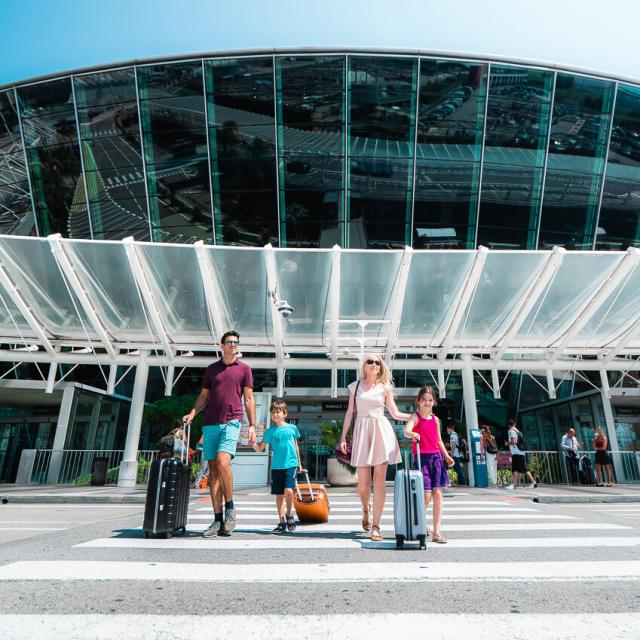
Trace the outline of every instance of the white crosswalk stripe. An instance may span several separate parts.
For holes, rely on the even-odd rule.
[[[512,562],[481,562],[469,563],[447,562],[381,562],[298,564],[292,572],[290,563],[235,564],[177,563],[123,561],[20,561],[0,567],[0,581],[15,580],[41,581],[50,580],[123,580],[175,582],[296,583],[406,582],[482,581],[519,582],[541,581],[549,579],[566,581],[591,580],[640,581],[640,561],[627,561],[557,562],[520,562],[516,572]]]
[[[566,614],[467,614],[463,613],[447,614],[437,613],[419,614],[403,612],[392,614],[379,613],[324,615],[203,615],[196,616],[166,615],[0,615],[0,626],[11,640],[32,640],[41,636],[42,630],[46,628],[50,637],[59,637],[68,640],[105,637],[105,628],[111,640],[147,640],[151,638],[170,638],[174,640],[189,640],[202,636],[205,629],[215,629],[216,636],[233,640],[259,637],[270,638],[283,636],[283,630],[291,638],[326,638],[328,630],[336,630],[330,635],[345,640],[398,637],[400,629],[403,640],[423,640],[427,638],[445,638],[449,640],[464,640],[486,638],[493,640],[510,640],[527,635],[514,635],[514,624],[520,630],[535,629],[535,637],[547,640],[583,640],[587,638],[631,638],[630,630],[640,628],[640,613],[601,613],[575,615],[570,625],[566,625]],[[255,635],[258,628],[261,636]]]
[[[198,535],[208,527],[214,515],[206,493],[192,495],[185,536],[177,535],[170,539],[144,538],[141,526],[116,531],[112,537],[93,538],[73,545],[77,553],[62,561],[30,558],[0,566],[0,584],[26,583],[115,584],[172,584],[232,585],[234,589],[283,586],[332,590],[338,584],[366,588],[378,585],[469,584],[480,590],[491,584],[544,585],[548,583],[576,583],[628,585],[632,590],[640,580],[640,560],[622,559],[620,552],[636,553],[640,546],[640,531],[630,523],[622,524],[606,515],[624,518],[638,515],[634,505],[594,505],[589,511],[599,516],[586,519],[580,509],[559,513],[547,505],[537,505],[509,495],[475,501],[466,495],[444,500],[443,531],[448,538],[448,545],[428,543],[426,551],[413,551],[421,556],[396,553],[393,525],[393,496],[388,494],[381,523],[384,542],[372,542],[361,526],[362,510],[356,493],[338,493],[331,497],[330,522],[317,525],[299,525],[294,533],[271,535],[277,520],[274,497],[265,493],[237,496],[237,525],[232,537],[205,539]],[[321,612],[307,619],[303,616],[260,615],[260,638],[286,633],[306,637],[325,637],[327,629],[340,628],[340,638],[380,637],[403,628],[403,637],[425,638],[424,629],[429,629],[429,637],[497,639],[514,637],[514,629],[535,628],[537,637],[571,639],[577,627],[566,628],[558,614],[519,614],[517,622],[509,615],[419,614],[394,613],[325,615]],[[101,625],[108,625],[111,638],[155,637],[158,617],[117,614],[100,616],[42,615],[0,616],[0,624],[14,638],[31,637],[39,624],[65,638],[88,638]],[[598,630],[612,640],[640,623],[640,614],[605,613],[598,614],[586,628],[591,636]],[[237,616],[234,611],[210,619],[217,635],[241,638],[251,637],[251,615]],[[171,616],[171,638],[192,637],[207,627],[206,616],[189,617]],[[601,550],[596,559],[585,562],[563,552],[567,550]],[[549,558],[523,555],[536,549],[550,552]],[[241,561],[225,562],[232,553],[241,554]],[[100,556],[83,559],[90,550],[99,550]],[[420,633],[410,635],[411,617]],[[427,510],[427,522],[431,522],[432,510]],[[519,549],[522,558],[511,559]],[[17,520],[4,526],[21,525]],[[588,618],[580,614],[580,624]],[[460,562],[458,554],[467,553]]]
[[[204,539],[174,538],[170,540],[134,538],[102,538],[75,545],[80,548],[120,548],[143,549],[214,550],[315,549],[388,549],[395,548],[395,541],[372,542],[367,538],[352,539],[317,537],[279,537],[274,536],[255,539]],[[640,537],[623,536],[617,537],[585,537],[527,538],[472,538],[449,539],[447,545],[430,545],[429,550],[442,551],[453,548],[555,548],[600,547],[607,548],[640,546]]]

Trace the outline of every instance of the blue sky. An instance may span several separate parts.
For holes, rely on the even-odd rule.
[[[94,65],[155,56],[234,49],[303,46],[354,46],[414,48],[498,54],[586,67],[640,79],[640,50],[637,28],[640,23],[640,2],[636,0],[464,0],[323,0],[317,1],[267,0],[0,0],[0,84],[45,74]]]

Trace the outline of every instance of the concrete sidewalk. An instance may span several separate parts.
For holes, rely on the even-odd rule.
[[[140,485],[135,488],[120,488],[116,486],[93,487],[66,485],[21,485],[5,484],[0,486],[0,504],[26,504],[31,503],[54,504],[70,503],[103,504],[144,504],[146,496],[146,486]],[[507,496],[528,499],[540,503],[626,503],[640,502],[640,484],[626,484],[609,487],[555,485],[542,485],[533,490],[519,488],[514,491],[508,491],[502,488],[494,489],[484,489],[468,487],[451,487],[445,491],[445,497],[454,501],[459,495],[502,497]],[[235,494],[239,496],[259,492],[269,493],[269,487],[244,487],[235,489]],[[330,494],[354,493],[356,488],[329,487]],[[208,489],[201,490],[191,489],[192,496],[205,497],[209,495]],[[389,485],[388,492],[393,487]]]

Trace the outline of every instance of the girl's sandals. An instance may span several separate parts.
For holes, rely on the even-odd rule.
[[[286,527],[287,531],[291,533],[295,531],[296,530],[296,526],[295,521],[293,515],[287,515],[286,518]]]
[[[371,510],[371,504],[367,509],[363,508],[362,527],[365,532],[366,532],[370,531],[371,527],[369,515]]]
[[[439,533],[433,532],[432,531],[431,537],[431,541],[435,543],[443,544],[447,543],[447,542],[446,538]]]
[[[371,528],[371,535],[370,537],[371,541],[383,541],[384,539],[380,531],[380,527],[377,525],[373,525]]]

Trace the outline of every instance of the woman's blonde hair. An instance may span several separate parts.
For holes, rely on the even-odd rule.
[[[375,353],[368,353],[363,360],[360,369],[360,379],[366,379],[366,360],[373,357],[379,361],[380,365],[378,373],[377,382],[383,384],[387,392],[392,392],[393,388],[393,380],[389,369],[381,356]]]

